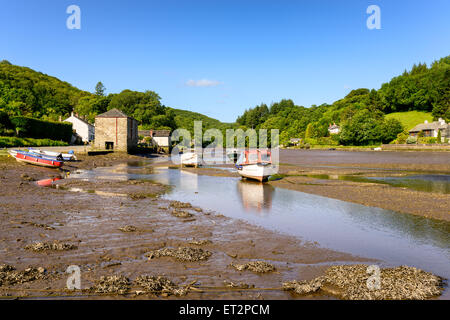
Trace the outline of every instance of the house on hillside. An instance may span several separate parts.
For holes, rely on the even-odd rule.
[[[139,130],[139,136],[141,136],[145,138],[151,138],[151,144],[157,147],[159,151],[163,151],[167,153],[168,153],[171,145],[171,131],[169,130]]]
[[[291,138],[289,142],[289,145],[294,146],[299,146],[301,144],[302,140],[303,139],[297,138]]]
[[[330,134],[339,134],[341,130],[340,126],[339,126],[334,123],[332,124],[330,124],[328,130]]]
[[[423,135],[423,137],[438,137],[438,132],[441,131],[441,137],[443,141],[446,138],[450,138],[450,124],[441,118],[438,119],[440,120],[429,123],[430,122],[426,121],[423,123],[418,125],[409,131],[409,135],[415,137],[417,137],[421,132]]]
[[[84,118],[78,116],[78,114],[74,114],[74,112],[72,112],[70,117],[64,120],[64,122],[67,122],[72,123],[72,126],[76,136],[80,137],[80,138],[84,143],[88,143],[94,140],[95,138],[95,126],[87,122]],[[74,137],[76,138],[72,140],[76,140],[77,137]]]
[[[137,147],[138,141],[138,121],[115,108],[95,117],[95,139],[94,148],[102,150],[110,150],[128,152]]]

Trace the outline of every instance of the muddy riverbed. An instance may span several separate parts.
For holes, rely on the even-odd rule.
[[[247,206],[253,219],[222,212],[195,200],[200,191],[192,187],[203,178],[237,179],[235,174],[222,168],[186,169],[183,181],[185,187],[192,191],[188,197],[180,197],[177,184],[170,180],[158,179],[155,167],[170,165],[165,158],[144,159],[140,157],[110,155],[98,157],[86,157],[80,162],[70,164],[66,169],[70,171],[70,178],[54,182],[55,186],[51,188],[38,187],[34,181],[64,175],[53,170],[18,164],[11,159],[0,158],[0,177],[2,185],[0,208],[0,264],[9,264],[22,271],[30,266],[41,267],[46,270],[44,277],[8,288],[0,287],[0,296],[54,297],[72,295],[92,298],[105,297],[94,290],[77,293],[64,292],[68,275],[64,272],[69,265],[81,266],[82,288],[93,288],[102,276],[122,275],[130,280],[131,288],[126,298],[149,298],[134,281],[144,275],[155,276],[164,275],[179,287],[193,285],[198,289],[189,291],[186,299],[227,298],[262,299],[333,299],[340,296],[322,291],[305,295],[299,295],[281,288],[283,282],[295,280],[309,280],[322,275],[329,266],[337,264],[378,264],[383,267],[392,265],[381,255],[372,255],[349,249],[344,246],[334,248],[316,234],[305,232],[304,236],[270,228],[258,221],[258,215],[264,216],[268,186],[272,189],[294,177],[289,177],[270,183],[262,189],[262,203],[260,189],[242,193],[234,181],[235,195],[255,195],[239,200],[238,205]],[[449,258],[448,245],[448,229],[430,226],[426,228],[421,221],[422,240],[432,239],[432,245],[443,246],[444,260]],[[197,261],[182,260],[169,256],[148,257],[150,252],[170,252],[178,248],[201,249],[209,254],[206,259]],[[253,261],[264,261],[275,267],[275,272],[261,273],[236,269],[231,265],[243,265]],[[51,244],[56,242],[73,246],[71,250],[51,250],[35,251],[26,249],[37,243]],[[323,168],[310,168],[288,165],[282,165],[282,171],[303,170],[331,171]],[[172,200],[188,201],[191,196],[192,208],[184,208]],[[163,172],[182,173],[177,169],[167,169]],[[164,294],[163,298],[175,298],[177,296]],[[419,260],[414,266],[427,265]],[[447,289],[441,298],[449,298]]]

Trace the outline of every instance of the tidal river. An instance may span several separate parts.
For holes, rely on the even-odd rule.
[[[346,202],[328,198],[280,188],[275,188],[270,185],[249,182],[236,178],[199,175],[178,169],[158,168],[154,174],[139,173],[139,169],[144,169],[147,165],[143,162],[111,168],[98,168],[92,171],[83,172],[76,178],[141,179],[149,179],[172,186],[171,191],[164,195],[165,199],[189,202],[196,206],[211,210],[232,218],[240,219],[259,226],[297,237],[305,241],[318,243],[319,246],[350,253],[363,257],[378,259],[382,266],[408,265],[417,267],[450,279],[450,223]],[[239,228],[238,221],[235,228]]]

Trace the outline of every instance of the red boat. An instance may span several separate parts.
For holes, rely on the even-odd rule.
[[[40,166],[48,167],[53,168],[58,168],[62,167],[64,163],[63,161],[55,160],[50,159],[36,154],[20,151],[14,151],[9,153],[18,161]]]

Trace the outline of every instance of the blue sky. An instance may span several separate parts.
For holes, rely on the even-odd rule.
[[[0,0],[0,59],[6,59],[15,64],[26,66],[59,78],[87,91],[92,91],[98,81],[103,81],[108,93],[117,93],[124,89],[156,91],[167,106],[200,112],[223,121],[232,122],[244,110],[263,102],[269,104],[284,98],[292,98],[296,104],[308,107],[314,104],[330,103],[345,96],[350,90],[362,87],[377,88],[417,62],[429,62],[450,54],[450,0],[419,1],[409,0],[358,0],[338,1],[312,0],[270,1],[258,0],[160,1],[48,0],[44,1]],[[370,30],[366,27],[367,7],[374,4],[381,8],[381,30]],[[81,8],[81,30],[68,30],[66,8],[73,3]]]

